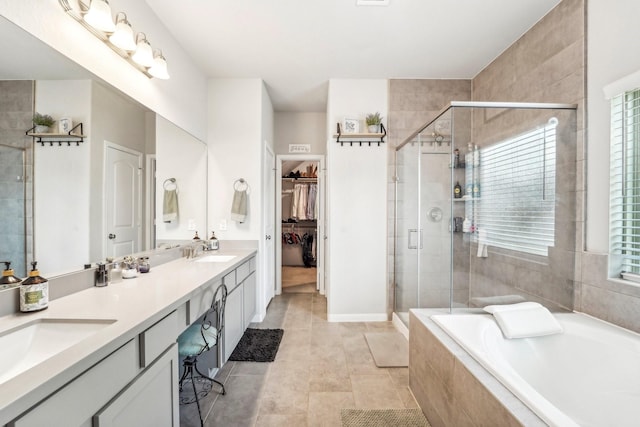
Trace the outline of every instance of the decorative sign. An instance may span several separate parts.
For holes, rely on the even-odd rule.
[[[311,152],[311,148],[310,144],[289,144],[289,153],[296,153],[294,154],[303,153],[309,153]]]

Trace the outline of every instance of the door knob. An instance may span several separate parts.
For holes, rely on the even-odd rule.
[[[266,235],[266,240],[270,240],[271,239],[271,235]]]
[[[112,233],[110,233],[109,232],[108,237],[110,240],[116,239],[116,235]]]

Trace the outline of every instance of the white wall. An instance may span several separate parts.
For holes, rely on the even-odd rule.
[[[0,0],[0,14],[133,98],[204,141],[206,134],[206,78],[158,19],[144,1],[120,0],[110,0],[113,13],[124,10],[135,31],[145,32],[153,46],[160,48],[167,59],[171,80],[149,79],[120,57],[101,41],[91,34],[63,10],[58,1],[26,0]]]
[[[275,115],[275,155],[289,154],[289,144],[307,144],[311,145],[311,149],[310,154],[326,154],[326,148],[327,132],[326,128],[327,124],[326,113],[312,112],[277,112]]]
[[[587,251],[607,253],[609,249],[608,217],[609,199],[609,180],[610,102],[604,98],[603,87],[640,69],[640,27],[636,24],[640,13],[640,3],[636,0],[618,0],[614,2],[603,0],[591,0],[587,2],[588,12],[588,36],[587,40],[588,58],[587,84],[588,102],[587,179],[586,247]]]
[[[194,231],[198,231],[200,237],[204,239],[210,236],[206,221],[207,173],[207,148],[205,144],[165,119],[158,116],[156,120],[156,147],[157,161],[156,180],[157,184],[156,197],[156,236],[159,241],[168,239],[187,240],[194,238]],[[167,223],[162,221],[163,205],[164,181],[170,178],[175,178],[178,189],[179,215],[178,221]],[[189,230],[190,221],[195,229]]]
[[[81,269],[84,264],[91,261],[88,257],[89,251],[90,201],[90,138],[79,146],[73,145],[53,146],[36,144],[34,152],[34,215],[35,259],[42,274],[47,277]],[[90,133],[91,91],[91,80],[66,81],[37,81],[35,91],[35,110],[43,114],[51,114],[55,119],[65,116],[71,117],[75,123],[83,122],[85,135]],[[58,131],[56,123],[52,132]]]
[[[387,224],[387,161],[388,153],[386,145],[358,146],[340,146],[329,136],[327,144],[328,194],[328,287],[328,321],[387,321],[386,308]],[[361,130],[366,114],[377,111],[387,118],[388,102],[388,80],[376,79],[367,80],[331,79],[329,85],[329,95],[327,119],[327,134],[333,136],[337,123],[345,117],[361,119]]]
[[[263,102],[263,84],[261,79],[211,79],[209,83],[208,153],[209,163],[209,193],[208,220],[209,228],[215,230],[220,240],[258,240],[261,233],[261,210],[262,202],[261,198],[262,176],[261,165],[263,132],[262,116]],[[245,223],[238,223],[231,220],[231,209],[234,192],[234,181],[242,177],[249,184],[248,215]],[[223,231],[220,226],[225,221],[228,229]]]

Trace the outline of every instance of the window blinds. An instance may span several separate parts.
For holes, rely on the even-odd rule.
[[[476,223],[479,230],[486,232],[486,241],[489,245],[517,251],[546,256],[548,246],[554,246],[555,199],[556,127],[558,122],[554,117],[546,125],[481,150],[477,177],[480,187]]]
[[[628,272],[640,274],[640,89],[636,89],[613,98],[611,102],[611,135],[610,224],[611,250],[612,254],[620,255],[622,267],[622,272]]]

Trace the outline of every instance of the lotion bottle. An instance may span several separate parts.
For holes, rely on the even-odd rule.
[[[48,308],[48,281],[39,275],[39,271],[37,269],[37,262],[33,261],[31,264],[33,269],[29,272],[29,275],[22,283],[20,287],[20,312],[30,312],[42,310]]]
[[[208,246],[209,250],[218,250],[219,248],[219,240],[216,238],[215,233],[213,230],[212,233],[210,240],[209,238],[209,242]]]

